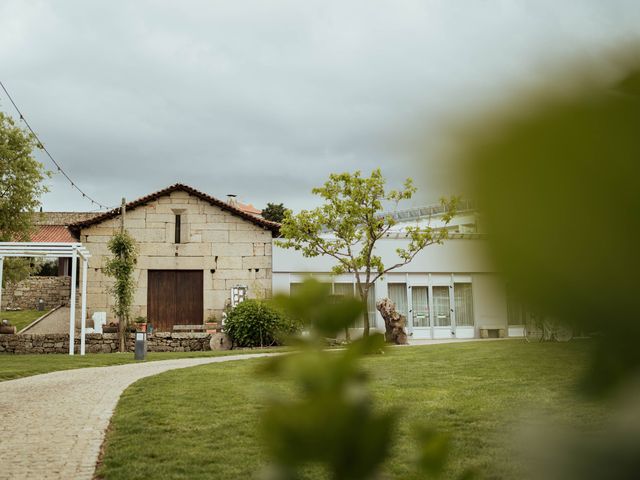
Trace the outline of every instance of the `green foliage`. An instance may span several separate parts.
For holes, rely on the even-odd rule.
[[[371,286],[380,277],[390,271],[410,263],[417,254],[429,245],[442,243],[447,237],[446,228],[436,229],[429,227],[409,227],[404,230],[410,240],[406,248],[398,248],[396,252],[399,258],[399,262],[385,267],[380,256],[375,253],[376,242],[383,238],[397,222],[391,215],[384,215],[384,204],[391,203],[396,209],[401,201],[410,199],[417,190],[411,179],[407,179],[402,190],[385,191],[385,180],[379,168],[368,177],[362,177],[361,172],[332,174],[324,186],[312,189],[313,193],[325,200],[322,206],[312,210],[304,210],[297,214],[288,212],[283,221],[280,233],[284,239],[276,241],[277,245],[299,251],[306,257],[329,256],[337,262],[332,270],[334,274],[355,273],[358,295],[365,304]],[[443,218],[445,225],[449,223],[455,214],[459,197],[440,200],[447,211]],[[369,330],[368,316],[364,316],[365,336]]]
[[[2,285],[4,286],[8,283],[16,283],[28,277],[35,272],[34,265],[31,258],[11,257],[4,258]]]
[[[12,118],[0,111],[0,241],[28,241],[32,226],[32,214],[40,204],[39,197],[48,190],[42,183],[48,175],[41,163],[37,162],[33,156],[33,149],[37,147],[36,140],[33,135],[17,126]]]
[[[33,155],[33,150],[38,146],[34,137],[31,133],[18,127],[12,118],[0,111],[0,241],[28,241],[33,228],[33,214],[40,205],[40,196],[48,190],[42,183],[49,174],[44,168],[42,164],[36,161]],[[5,260],[3,281],[17,282],[29,276],[32,272],[30,259],[15,258]]]
[[[37,276],[58,276],[58,262],[54,260],[51,261],[44,261],[36,262],[34,269],[35,269],[34,274]]]
[[[273,203],[267,203],[267,206],[263,209],[261,214],[264,219],[275,222],[281,223],[285,219],[286,214],[289,210],[285,208],[282,203],[277,204]]]
[[[350,297],[331,297],[330,284],[322,283],[314,279],[307,279],[301,286],[296,295],[277,295],[273,301],[290,316],[300,322],[307,330],[324,338],[334,338],[346,327],[350,327],[356,319],[360,318],[365,312],[362,302],[356,298]]]
[[[113,257],[107,260],[104,270],[105,274],[114,278],[115,282],[111,289],[115,301],[114,303],[113,310],[120,322],[121,346],[123,346],[124,335],[129,325],[130,313],[135,287],[135,283],[133,279],[133,272],[135,268],[137,257],[137,248],[134,240],[125,230],[124,232],[115,234],[110,240],[108,244],[108,249],[112,253]]]
[[[271,305],[262,301],[249,299],[242,302],[229,312],[222,329],[231,337],[234,345],[241,347],[258,347],[280,345],[285,341],[286,337],[298,333],[300,326]]]
[[[381,353],[384,347],[384,337],[379,334],[364,336],[338,351],[326,351],[322,340],[326,336],[334,335],[351,324],[363,313],[363,304],[354,299],[331,298],[325,285],[307,280],[297,295],[276,297],[276,302],[289,314],[302,320],[310,331],[299,343],[300,352],[272,359],[265,371],[293,380],[299,392],[299,397],[271,401],[263,416],[263,427],[266,449],[273,463],[266,478],[289,480],[301,478],[303,470],[310,465],[320,465],[332,479],[370,479],[379,477],[381,465],[389,456],[398,417],[397,410],[377,408],[368,389],[367,376],[360,366],[360,360],[366,355]],[[419,431],[420,459],[416,467],[431,473],[438,473],[443,469],[448,451],[448,439],[425,429]]]
[[[572,324],[575,331],[593,332],[600,331],[599,346],[594,355],[588,381],[591,390],[602,392],[620,383],[640,370],[640,350],[637,346],[640,329],[637,311],[638,286],[636,276],[640,268],[640,257],[637,253],[637,238],[640,233],[640,134],[640,70],[627,75],[619,87],[583,86],[574,88],[574,93],[568,98],[545,94],[528,102],[519,115],[499,119],[491,123],[483,119],[482,126],[471,131],[466,150],[467,169],[476,186],[498,271],[505,272],[512,289],[526,304]],[[488,135],[487,130],[500,133]]]

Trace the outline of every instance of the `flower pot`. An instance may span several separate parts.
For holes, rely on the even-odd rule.
[[[140,332],[146,332],[147,330],[147,323],[138,323],[137,326],[137,331]]]

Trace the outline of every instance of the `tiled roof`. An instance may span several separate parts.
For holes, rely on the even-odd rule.
[[[33,223],[36,225],[68,225],[76,222],[83,221],[101,214],[98,212],[38,212],[33,214]]]
[[[245,204],[238,202],[237,203],[236,207],[247,213],[254,215],[261,215],[262,211],[256,208],[251,204]]]
[[[36,228],[36,231],[31,236],[30,241],[33,242],[43,243],[58,242],[70,243],[79,241],[73,235],[66,225],[41,225]]]
[[[242,218],[263,228],[272,231],[275,236],[279,234],[280,224],[262,219],[254,214],[248,213],[240,208],[199,191],[187,185],[178,183],[166,188],[150,194],[128,203],[126,206],[127,211],[132,210],[156,200],[161,197],[169,195],[173,192],[179,191],[183,191],[200,199]],[[75,234],[79,234],[81,229],[119,216],[120,214],[120,207],[86,220],[79,221],[69,225],[70,230]]]

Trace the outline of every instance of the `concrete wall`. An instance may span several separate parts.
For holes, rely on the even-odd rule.
[[[230,289],[237,285],[249,286],[249,298],[265,298],[271,296],[272,248],[272,233],[242,218],[223,210],[185,192],[178,191],[126,213],[126,228],[138,244],[139,251],[137,267],[134,273],[136,284],[133,305],[133,316],[147,316],[147,273],[149,269],[203,270],[204,296],[203,320],[213,316],[219,318],[230,296]],[[120,217],[81,230],[81,240],[92,254],[89,264],[87,295],[88,308],[90,312],[107,311],[108,322],[113,320],[112,306],[114,298],[107,292],[113,281],[102,273],[103,266],[109,255],[107,244],[111,237],[120,228]],[[175,244],[175,214],[181,214],[181,243]]]
[[[44,305],[45,309],[50,309],[64,304],[68,304],[70,300],[70,287],[71,281],[70,277],[33,276],[16,283],[9,283],[2,289],[2,309],[11,309],[16,308],[23,309],[36,309],[40,299],[44,300]]]
[[[441,245],[431,245],[419,253],[410,264],[393,271],[403,273],[419,272],[447,273],[492,272],[494,269],[487,253],[488,246],[486,240],[480,239],[448,239]],[[285,249],[274,245],[273,254],[274,272],[330,272],[335,262],[332,258],[323,256],[311,258],[304,258],[300,252],[290,249]],[[381,256],[385,265],[389,266],[399,261],[396,252],[396,248],[405,248],[407,244],[407,239],[382,239],[377,243],[376,254]]]

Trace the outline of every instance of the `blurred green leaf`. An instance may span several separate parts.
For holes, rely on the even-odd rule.
[[[640,267],[637,240],[640,234],[640,76],[637,70],[628,75],[620,84],[611,88],[576,88],[577,93],[568,98],[546,95],[519,105],[520,109],[509,118],[490,122],[483,118],[483,126],[472,133],[466,146],[467,172],[476,185],[497,268],[506,275],[511,290],[528,304],[573,325],[578,332],[602,332],[588,380],[593,391],[605,391],[640,367],[640,350],[630,340],[640,335],[637,301],[640,291],[636,277]]]

